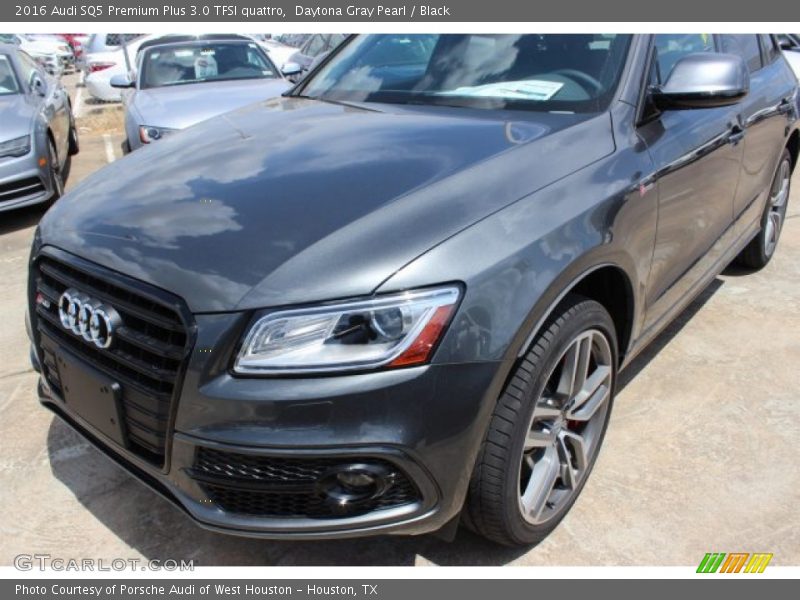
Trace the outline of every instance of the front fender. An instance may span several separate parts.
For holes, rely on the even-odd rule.
[[[648,161],[646,155],[631,157],[631,151],[616,153],[488,217],[429,251],[399,271],[379,288],[380,292],[396,291],[458,279],[466,284],[465,296],[455,319],[437,351],[434,362],[502,361],[510,365],[526,350],[535,332],[561,297],[583,277],[597,267],[611,265],[621,270],[629,280],[634,306],[632,339],[642,323],[644,288],[650,268],[657,217],[657,194],[641,191],[639,176],[644,170],[632,161]],[[629,177],[612,177],[617,173],[632,173]]]

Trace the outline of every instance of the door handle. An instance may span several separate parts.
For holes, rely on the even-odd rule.
[[[777,110],[778,114],[788,114],[793,111],[793,107],[791,101],[787,98],[783,98],[778,105]]]
[[[733,145],[737,144],[745,137],[746,131],[742,126],[738,124],[733,124],[730,128],[729,132],[727,136],[727,142]]]

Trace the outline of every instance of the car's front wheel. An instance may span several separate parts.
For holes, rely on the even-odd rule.
[[[64,179],[56,148],[52,140],[48,140],[48,157],[52,194],[49,200],[50,202],[54,202],[60,198],[64,192]]]
[[[79,153],[79,141],[77,127],[75,121],[74,116],[70,115],[69,140],[69,144],[68,153],[70,157],[75,155]]]
[[[537,336],[532,347],[513,373],[495,409],[476,464],[465,509],[465,520],[469,526],[487,538],[505,545],[527,545],[540,541],[553,530],[575,502],[591,472],[604,436],[612,404],[617,368],[617,343],[613,321],[601,303],[576,295],[568,295]]]

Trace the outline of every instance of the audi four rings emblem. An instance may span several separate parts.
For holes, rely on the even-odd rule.
[[[114,332],[122,323],[120,315],[113,308],[106,305],[73,288],[70,288],[63,292],[59,299],[58,309],[60,321],[63,327],[100,348],[109,348],[114,340]]]

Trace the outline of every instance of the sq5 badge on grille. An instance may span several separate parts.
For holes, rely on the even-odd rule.
[[[121,317],[113,308],[73,288],[70,288],[63,292],[59,299],[58,311],[61,324],[64,328],[81,337],[100,348],[108,348],[113,344],[115,330],[122,325]]]

